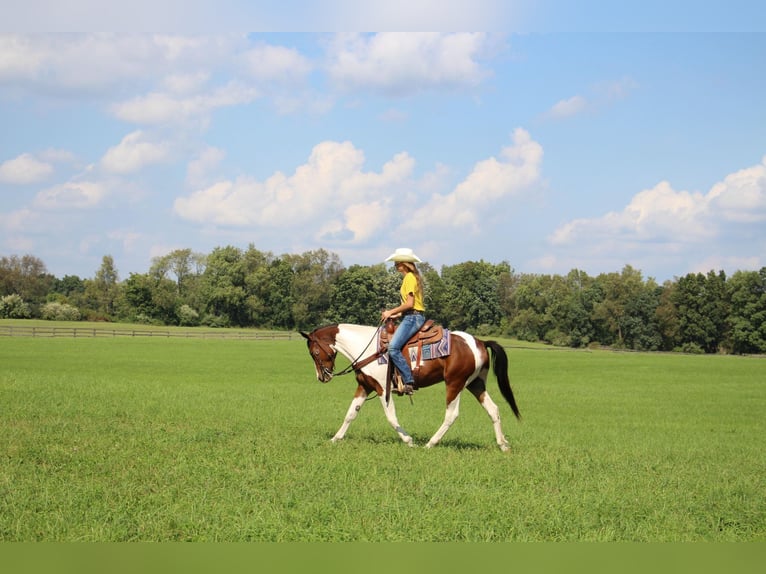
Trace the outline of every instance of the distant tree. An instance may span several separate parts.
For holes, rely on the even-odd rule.
[[[51,292],[61,294],[67,297],[84,293],[85,287],[83,280],[79,277],[75,275],[66,275],[61,279],[55,279],[51,287]]]
[[[601,274],[595,278],[603,297],[593,305],[592,319],[596,328],[598,340],[605,343],[629,348],[634,344],[641,326],[641,321],[654,312],[654,308],[648,309],[648,301],[642,306],[637,306],[632,303],[636,298],[640,297],[644,289],[644,285],[641,272],[626,264],[621,273],[613,273]]]
[[[549,322],[550,316],[547,311],[549,296],[549,286],[552,282],[552,277],[547,275],[527,274],[521,274],[514,290],[513,301],[514,310],[509,323],[509,334],[525,341],[542,341],[547,333],[551,330],[552,326]]]
[[[153,258],[149,274],[162,278],[171,278],[175,280],[177,294],[180,300],[186,302],[194,300],[198,289],[197,283],[205,268],[206,256],[202,254],[192,252],[189,248],[174,250],[163,256]]]
[[[47,295],[55,281],[55,277],[48,273],[44,263],[38,258],[31,255],[18,256],[13,255],[9,257],[0,257],[0,296],[14,294],[18,294],[30,308],[30,312],[33,316],[37,315],[39,306],[43,304]]]
[[[678,309],[674,302],[676,296],[677,284],[669,280],[664,282],[659,291],[657,307],[655,311],[655,317],[657,325],[657,329],[662,342],[660,348],[666,351],[670,351],[676,348],[680,345],[680,323],[678,313]]]
[[[342,269],[342,265],[339,258],[323,249],[309,251],[297,256],[282,256],[290,264],[294,274],[291,291],[293,324],[289,327],[307,329],[326,321],[326,317],[331,313],[330,302],[332,284],[339,275]]]
[[[112,255],[105,255],[102,259],[102,263],[92,280],[85,280],[85,289],[83,297],[85,305],[90,312],[90,319],[103,319],[112,320],[116,312],[116,303],[120,295],[119,277]]]
[[[241,249],[231,246],[215,248],[208,256],[206,267],[201,279],[201,292],[206,304],[206,311],[217,325],[231,324],[237,326],[247,326],[250,321],[247,304],[247,296],[245,280],[246,274],[245,260]]]
[[[133,273],[121,284],[122,297],[125,303],[125,307],[120,314],[128,320],[133,320],[142,323],[177,324],[179,319],[175,308],[180,307],[176,284],[172,280],[153,274],[142,274]]]
[[[476,328],[482,325],[499,325],[502,317],[502,310],[500,304],[500,276],[510,276],[510,265],[506,262],[496,265],[482,261],[470,261],[449,267],[442,267],[443,297],[440,312],[446,324],[454,329],[467,329]]]
[[[762,267],[760,272],[750,271],[736,271],[727,282],[728,298],[731,306],[727,320],[732,351],[736,353],[754,353],[759,354],[766,353],[766,267]]]
[[[329,305],[328,321],[354,323],[369,325],[377,325],[380,320],[380,314],[385,305],[387,294],[388,274],[383,263],[372,266],[364,266],[354,265],[340,273],[331,286]]]
[[[725,274],[722,270],[717,274],[711,270],[707,276],[700,273],[691,273],[679,279],[674,296],[674,302],[678,310],[679,322],[679,337],[681,348],[688,351],[698,350],[708,353],[717,352],[726,335],[726,326],[727,308],[725,284]]]

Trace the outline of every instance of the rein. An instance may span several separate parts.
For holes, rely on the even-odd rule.
[[[339,372],[333,373],[333,376],[342,376],[358,370],[382,356],[384,354],[378,351],[360,362],[359,359],[367,350],[378,335],[379,332],[382,325],[379,325],[375,331],[372,337],[367,344],[353,361],[349,365]]]

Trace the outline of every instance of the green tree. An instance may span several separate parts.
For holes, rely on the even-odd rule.
[[[641,272],[626,264],[621,273],[600,274],[596,279],[602,294],[601,299],[594,303],[592,317],[599,341],[621,347],[629,347],[646,335],[640,335],[641,322],[649,315],[653,315],[656,305],[649,310],[651,298],[647,298],[641,305],[633,302],[640,298],[645,287]]]
[[[727,289],[730,306],[729,314],[727,318],[731,348],[734,353],[766,353],[766,266],[759,271],[736,271],[727,282]]]
[[[115,304],[120,296],[119,276],[111,255],[105,255],[102,259],[102,263],[92,280],[86,280],[83,298],[85,305],[90,312],[89,319],[102,319],[113,320],[116,309]]]
[[[13,255],[9,257],[0,257],[0,296],[15,294],[19,295],[30,308],[31,315],[36,317],[39,313],[39,308],[45,301],[47,295],[55,281],[55,277],[48,273],[45,264],[38,258],[32,255],[21,256]]]
[[[509,326],[509,334],[525,341],[542,341],[552,326],[549,322],[550,317],[547,312],[547,303],[549,298],[548,287],[552,280],[552,276],[532,274],[521,274],[514,290],[513,301],[513,310]]]
[[[143,323],[178,324],[179,320],[176,309],[182,305],[178,300],[176,284],[172,280],[153,274],[141,274],[131,273],[128,279],[122,283],[122,293],[126,308],[122,313],[125,318]]]
[[[572,269],[566,277],[566,301],[562,308],[562,315],[559,319],[561,329],[567,336],[569,346],[576,347],[586,346],[594,341],[595,333],[591,319],[593,308],[600,295],[600,291],[594,288],[594,279],[590,277],[584,271],[577,269]]]
[[[343,322],[370,325],[377,325],[380,321],[381,310],[385,308],[392,291],[398,288],[391,280],[392,276],[387,272],[384,264],[378,264],[373,266],[364,266],[354,265],[340,273],[331,286],[330,297],[330,311],[327,318],[330,322]]]
[[[202,276],[202,283],[201,288],[206,307],[206,311],[210,316],[208,320],[209,324],[245,326],[249,324],[250,320],[247,304],[247,296],[245,280],[246,274],[245,262],[242,250],[233,246],[217,247],[208,255],[206,268]]]
[[[725,286],[726,280],[724,271],[717,273],[710,271],[707,276],[700,273],[691,273],[679,279],[674,296],[674,301],[678,309],[679,321],[679,338],[682,349],[688,351],[698,350],[708,353],[717,352],[726,335],[725,331],[727,312],[726,291]]]
[[[448,267],[442,267],[442,279],[444,286],[444,300],[440,302],[443,307],[440,311],[445,323],[452,328],[471,330],[483,325],[499,325],[502,317],[502,310],[500,304],[500,277],[510,275],[510,265],[506,262],[496,265],[482,261],[475,262],[471,261]]]
[[[680,324],[677,305],[674,302],[676,298],[677,283],[668,280],[664,282],[659,291],[657,307],[655,311],[655,316],[658,332],[661,339],[661,350],[670,351],[676,348],[680,345]]]
[[[149,273],[158,277],[175,279],[177,295],[181,301],[186,302],[195,299],[192,295],[196,292],[199,280],[205,268],[206,256],[202,254],[192,252],[189,248],[175,250],[163,256],[153,258]]]
[[[284,256],[293,269],[294,275],[291,294],[293,327],[301,329],[309,328],[326,321],[326,317],[331,313],[330,302],[332,285],[339,275],[342,269],[342,265],[337,255],[328,252],[323,249],[306,252],[298,256]]]
[[[245,283],[247,297],[246,303],[251,323],[256,326],[273,328],[279,324],[289,323],[289,304],[285,304],[280,296],[281,292],[275,295],[275,286],[272,280],[272,274],[281,263],[272,253],[259,251],[251,243],[244,255],[246,272]],[[286,268],[288,278],[285,284],[288,294],[291,283],[289,276],[291,272]]]

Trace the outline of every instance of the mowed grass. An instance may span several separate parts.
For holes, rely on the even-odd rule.
[[[368,401],[341,444],[328,441],[340,425],[355,388],[352,376],[338,377],[325,386],[317,382],[304,341],[254,341],[146,338],[64,339],[3,338],[0,342],[0,541],[749,541],[766,539],[766,360],[757,358],[645,354],[508,348],[512,383],[524,420],[517,423],[491,377],[489,388],[501,410],[512,453],[498,451],[488,417],[471,396],[464,394],[459,418],[436,449],[422,448],[444,418],[444,394],[442,386],[419,391],[412,401],[396,397],[399,419],[420,447],[410,449],[401,442],[385,420],[377,399]]]

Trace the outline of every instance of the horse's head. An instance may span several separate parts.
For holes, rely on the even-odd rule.
[[[308,334],[303,332],[299,332],[307,341],[308,350],[314,363],[318,380],[323,383],[329,382],[333,377],[334,365],[337,352],[335,348],[335,334],[338,328],[333,326],[316,329]]]

